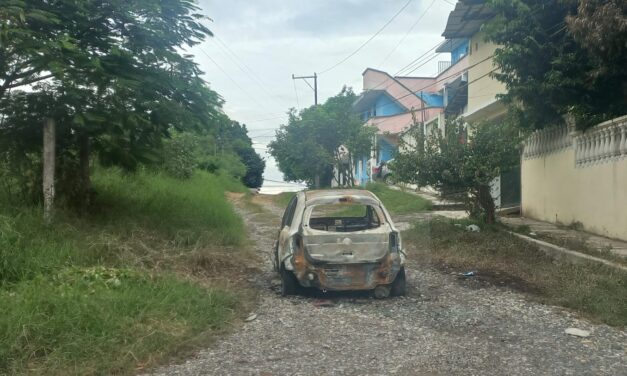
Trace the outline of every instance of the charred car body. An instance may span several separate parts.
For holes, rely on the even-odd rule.
[[[402,247],[400,233],[394,225],[388,212],[378,198],[370,192],[363,190],[321,190],[299,192],[289,203],[283,216],[280,230],[273,254],[274,267],[279,273],[281,277],[283,295],[295,294],[300,286],[332,291],[361,290],[374,290],[375,296],[381,298],[390,295],[403,295],[405,291],[405,253]]]

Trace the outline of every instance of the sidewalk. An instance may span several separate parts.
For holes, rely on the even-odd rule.
[[[596,251],[602,254],[608,252],[614,256],[627,260],[627,242],[604,237],[592,234],[579,230],[557,225],[555,224],[522,217],[510,217],[504,216],[498,218],[502,223],[514,229],[520,228],[524,226],[529,228],[527,235],[554,244],[575,250],[575,251],[590,250]]]

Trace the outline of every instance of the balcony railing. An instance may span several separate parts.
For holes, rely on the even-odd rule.
[[[438,75],[447,69],[452,65],[451,62],[452,61],[439,61],[438,64]]]

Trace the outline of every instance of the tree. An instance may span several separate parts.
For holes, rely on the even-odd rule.
[[[625,68],[627,61],[627,2],[620,0],[579,0],[576,14],[568,16],[566,20],[569,30],[576,42],[588,52],[589,57],[593,62],[595,68],[588,72],[588,81],[593,82],[602,81],[596,84],[612,88],[610,92],[618,94],[622,88],[623,105],[627,104],[627,72]]]
[[[509,122],[487,122],[466,126],[462,118],[447,122],[444,136],[439,132],[432,133],[425,139],[425,149],[406,147],[396,156],[394,169],[399,173],[399,179],[404,182],[433,187],[441,192],[453,192],[466,203],[466,207],[472,216],[488,223],[495,223],[495,206],[490,186],[495,178],[518,165],[520,158],[519,150],[520,144],[519,131]]]
[[[245,125],[231,119],[224,114],[219,114],[215,126],[210,130],[193,132],[189,131],[183,132],[172,131],[171,137],[165,141],[161,162],[163,169],[172,176],[181,179],[186,179],[191,177],[196,169],[202,169],[214,173],[225,174],[241,180],[247,187],[258,188],[263,184],[263,175],[265,167],[265,162],[254,150]]]
[[[29,1],[15,0],[0,4],[1,25],[0,31],[0,114],[4,114],[0,135],[6,145],[15,149],[13,154],[18,155],[24,150],[32,154],[40,151],[41,124],[44,118],[53,117],[57,124],[60,157],[59,172],[66,188],[61,190],[70,200],[84,206],[89,203],[90,190],[89,173],[90,158],[95,152],[104,165],[118,165],[131,170],[141,163],[154,163],[158,161],[163,139],[173,130],[202,130],[212,127],[222,101],[200,77],[201,72],[190,56],[182,53],[184,48],[200,42],[212,33],[202,23],[202,18],[192,0],[88,1],[59,0],[55,1]],[[24,111],[14,111],[18,101]],[[28,92],[19,92],[24,87],[30,88]],[[16,135],[24,136],[18,142]]]
[[[519,125],[533,129],[562,124],[567,113],[574,116],[578,126],[583,129],[604,120],[621,114],[625,112],[624,80],[614,80],[612,76],[596,75],[598,61],[591,58],[589,52],[571,32],[565,23],[568,16],[577,14],[577,2],[570,0],[487,0],[488,4],[497,15],[483,27],[488,39],[500,46],[495,52],[494,59],[500,70],[492,75],[506,85],[508,92],[501,97],[512,109],[517,116]],[[611,64],[625,64],[624,61],[612,61]]]
[[[287,181],[305,181],[308,185],[317,187],[330,186],[333,179],[333,169],[342,163],[342,157],[339,152],[340,146],[344,145],[353,153],[362,153],[370,151],[373,134],[373,130],[365,127],[357,115],[352,110],[352,104],[357,97],[351,89],[344,87],[339,94],[328,99],[324,104],[307,108],[297,113],[292,109],[289,114],[288,124],[282,126],[276,135],[276,139],[269,144],[270,153],[276,160]]]

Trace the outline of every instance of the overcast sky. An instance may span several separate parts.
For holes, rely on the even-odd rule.
[[[275,129],[285,122],[285,114],[290,107],[303,108],[313,104],[313,91],[302,81],[293,82],[291,75],[310,75],[327,69],[343,59],[365,42],[403,7],[409,0],[232,0],[228,1],[198,0],[202,12],[213,20],[209,25],[215,36],[192,50],[212,88],[226,100],[224,109],[231,118],[247,125],[251,138],[260,144],[255,146],[262,152],[265,144],[270,141]],[[442,40],[441,35],[455,0],[413,0],[395,20],[357,54],[339,66],[318,76],[319,103],[339,92],[343,85],[351,86],[357,93],[361,92],[361,73],[368,67],[378,68],[393,74]],[[429,76],[437,73],[437,60],[449,60],[449,56],[442,55],[410,75]],[[274,166],[269,166],[266,178],[277,178]],[[406,34],[424,12],[425,16]]]

